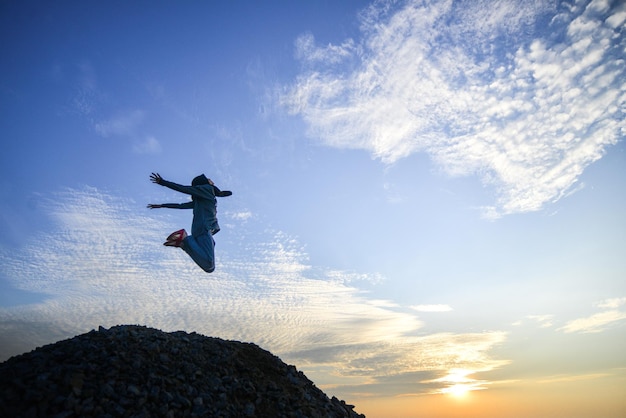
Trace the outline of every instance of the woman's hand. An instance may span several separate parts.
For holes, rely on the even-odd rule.
[[[153,183],[160,184],[162,184],[161,183],[163,179],[160,175],[161,174],[156,173],[152,173],[150,177],[150,179]]]

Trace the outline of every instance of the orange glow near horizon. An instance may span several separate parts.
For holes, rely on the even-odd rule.
[[[480,390],[471,383],[456,383],[437,393],[406,395],[391,397],[368,397],[351,399],[356,411],[365,415],[369,418],[510,418],[529,417],[560,418],[566,416],[570,418],[587,418],[591,416],[614,417],[626,416],[626,403],[623,398],[626,380],[622,373],[590,380],[573,379],[568,381],[564,379],[551,381],[541,380],[512,381]],[[455,376],[461,378],[461,374]]]

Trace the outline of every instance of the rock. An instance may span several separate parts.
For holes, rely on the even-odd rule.
[[[119,326],[108,329],[100,327],[95,331],[39,348],[29,353],[14,357],[0,364],[0,417],[75,417],[84,416],[117,417],[131,416],[136,417],[268,417],[355,418],[364,416],[354,411],[354,406],[334,397],[329,398],[295,367],[285,364],[277,357],[253,344],[218,339],[181,331],[169,333],[141,326]]]

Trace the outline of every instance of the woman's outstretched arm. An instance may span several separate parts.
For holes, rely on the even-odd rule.
[[[176,203],[154,204],[148,204],[147,207],[151,209],[163,208],[182,209],[193,209],[194,203],[192,202],[187,202],[185,203],[179,203],[181,204]]]
[[[213,187],[205,187],[208,185],[190,186],[182,185],[172,182],[168,181],[164,179],[157,173],[152,173],[150,177],[152,182],[169,188],[176,191],[198,197],[209,199],[214,199],[215,195]]]

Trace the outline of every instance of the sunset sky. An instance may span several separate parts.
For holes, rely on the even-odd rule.
[[[103,326],[138,324],[169,331],[181,330],[256,344],[295,365],[329,395],[344,399],[369,418],[498,417],[624,417],[626,410],[626,4],[620,1],[467,0],[463,1],[246,1],[0,2],[0,131],[0,360]],[[148,203],[185,202],[188,197],[149,182],[152,171],[183,185],[202,172],[234,195],[218,200],[217,268],[213,274],[204,273],[182,250],[161,246],[171,231],[191,226],[192,211],[145,208]]]

